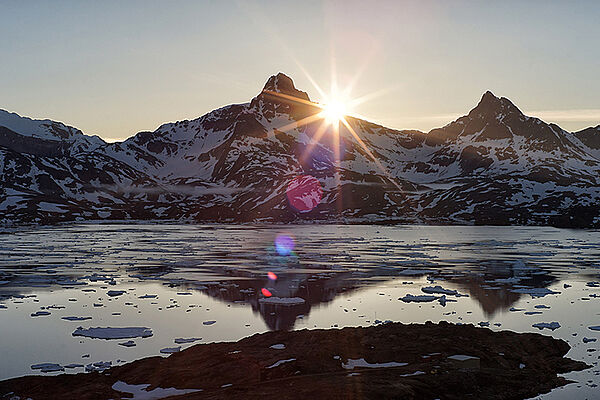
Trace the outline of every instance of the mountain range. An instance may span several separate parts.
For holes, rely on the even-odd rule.
[[[590,228],[600,228],[600,125],[571,133],[554,124],[523,114],[509,99],[486,92],[473,110],[447,125],[427,132],[391,129],[348,115],[338,129],[318,118],[321,108],[295,86],[289,77],[281,73],[270,77],[261,92],[248,103],[225,106],[195,119],[163,124],[152,132],[140,132],[122,142],[108,143],[57,121],[33,120],[0,109],[0,224],[11,224],[93,220],[175,220],[189,222],[276,222],[327,221],[350,223],[394,223],[536,225]]]

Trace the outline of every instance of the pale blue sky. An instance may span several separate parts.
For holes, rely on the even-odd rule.
[[[124,138],[143,130],[153,130],[163,122],[195,118],[223,105],[248,101],[258,93],[269,76],[280,71],[292,76],[298,88],[307,91],[313,100],[323,100],[302,69],[328,92],[333,64],[341,87],[362,70],[353,88],[352,97],[379,93],[353,110],[367,118],[397,128],[431,129],[469,111],[487,89],[509,98],[523,110],[573,130],[600,123],[600,1],[505,1],[501,2],[457,1],[424,2],[320,1],[37,1],[0,0],[0,107],[30,117],[56,119],[107,139]]]

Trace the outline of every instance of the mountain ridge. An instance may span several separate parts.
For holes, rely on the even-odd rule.
[[[598,177],[600,169],[600,126],[572,132],[523,114],[510,100],[485,91],[477,105],[466,114],[442,127],[427,132],[392,129],[350,116],[339,129],[339,142],[332,127],[324,125],[317,116],[321,109],[282,72],[269,78],[260,93],[247,103],[224,106],[195,119],[163,124],[153,132],[141,132],[121,142],[99,143],[75,128],[62,136],[52,123],[38,121],[53,142],[64,142],[57,151],[35,150],[31,143],[16,145],[15,134],[8,126],[5,140],[0,129],[0,174],[4,183],[0,192],[0,219],[3,223],[46,222],[95,219],[172,219],[188,221],[255,222],[292,222],[305,220],[371,222],[525,224],[596,227],[600,224]],[[303,198],[313,198],[320,197],[315,208],[299,210],[291,206]],[[289,193],[292,181],[302,176],[301,193]]]

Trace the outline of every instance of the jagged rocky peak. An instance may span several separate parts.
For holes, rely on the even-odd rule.
[[[270,120],[278,114],[287,114],[291,117],[297,119],[303,118],[314,113],[315,106],[308,103],[310,99],[307,93],[296,88],[291,78],[280,72],[270,77],[265,84],[261,93],[252,100],[251,104],[251,108],[260,112],[262,116]],[[276,95],[280,92],[283,96]]]
[[[272,75],[268,80],[263,88],[263,92],[275,92],[284,94],[288,95],[308,101],[311,101],[307,93],[299,90],[295,86],[293,80],[288,76],[280,72],[276,75]]]
[[[504,97],[499,98],[490,91],[488,90],[483,95],[476,107],[469,112],[468,116],[472,118],[479,116],[485,117],[490,116],[495,117],[501,115],[515,114],[520,116],[522,113],[510,100]]]

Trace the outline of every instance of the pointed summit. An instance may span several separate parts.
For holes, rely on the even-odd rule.
[[[263,88],[263,92],[273,92],[280,93],[299,98],[308,101],[310,101],[308,94],[295,88],[294,84],[292,79],[283,73],[280,72],[276,75],[272,75],[268,80]]]
[[[300,119],[315,114],[315,105],[310,103],[310,99],[307,93],[296,89],[291,78],[281,72],[276,75],[271,76],[267,81],[260,94],[253,99],[250,104],[251,108],[260,112],[263,116],[269,120],[273,118],[278,114],[287,114],[296,119]]]
[[[488,90],[483,95],[476,107],[469,112],[468,117],[482,116],[484,117],[488,116],[495,117],[502,114],[505,115],[516,113],[522,116],[522,112],[508,99],[504,97],[498,98],[492,92]]]

